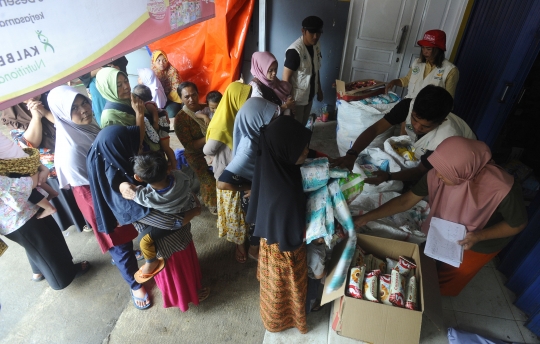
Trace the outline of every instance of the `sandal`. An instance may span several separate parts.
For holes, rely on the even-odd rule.
[[[154,277],[157,274],[165,267],[165,262],[163,258],[156,258],[159,262],[159,264],[152,273],[150,273],[146,274],[142,272],[142,266],[134,275],[135,280],[139,283],[143,283]]]
[[[242,263],[240,264],[246,263],[247,259],[245,251],[244,253],[242,253],[239,248],[241,246],[237,244],[236,247],[235,254],[235,258],[237,262]]]
[[[133,303],[136,309],[143,310],[150,308],[152,304],[150,301],[147,305],[144,306],[141,306],[137,305],[136,301],[142,301],[146,302],[147,301],[149,297],[148,293],[145,293],[145,297],[143,298],[136,297],[133,293],[133,292],[131,289],[130,291]]]
[[[210,294],[210,288],[208,287],[203,287],[198,293],[198,298],[199,302],[201,302],[208,298],[208,297]]]
[[[82,262],[75,264],[77,269],[77,274],[76,272],[75,278],[79,277],[83,275],[91,269],[91,264],[87,261],[82,261]]]
[[[135,250],[133,251],[138,262],[139,261],[144,259],[144,255],[142,254],[141,250]],[[115,259],[111,259],[111,265],[115,266],[116,264],[114,260]]]

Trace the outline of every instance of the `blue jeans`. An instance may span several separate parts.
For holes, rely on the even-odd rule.
[[[134,242],[130,241],[127,243],[115,246],[109,249],[109,252],[122,276],[128,284],[132,290],[136,290],[141,289],[142,285],[135,281],[134,275],[138,270],[137,260],[133,251],[133,243]]]

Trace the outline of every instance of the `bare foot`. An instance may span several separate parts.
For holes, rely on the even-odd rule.
[[[144,307],[150,304],[150,302],[149,298],[146,298],[146,300],[144,300],[147,293],[143,285],[140,289],[136,290],[132,290],[132,292],[133,296],[134,296],[140,299],[141,300],[134,300],[138,307]]]
[[[43,212],[36,218],[39,219],[40,219],[55,213],[57,212],[57,210],[56,208],[51,206],[51,207],[44,208]]]
[[[250,245],[248,253],[249,258],[256,260],[260,259],[259,258],[259,246],[256,246]]]
[[[144,274],[152,274],[159,265],[160,263],[161,262],[157,259],[150,263],[148,263],[148,262],[141,267],[143,275]]]
[[[240,263],[245,263],[247,259],[246,254],[245,245],[243,244],[238,245],[237,243],[235,253],[235,259]]]

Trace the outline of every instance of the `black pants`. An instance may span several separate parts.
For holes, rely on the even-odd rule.
[[[77,268],[72,261],[72,256],[69,250],[62,234],[53,218],[49,216],[39,219],[34,216],[22,226],[15,231],[5,236],[22,246],[25,250],[31,266],[33,273],[42,274],[53,290],[65,289],[73,280],[77,272]]]

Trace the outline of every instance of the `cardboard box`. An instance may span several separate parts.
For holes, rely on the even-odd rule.
[[[346,101],[355,101],[382,94],[384,93],[386,83],[384,82],[375,80],[376,84],[372,86],[357,89],[350,91],[346,91],[346,86],[351,84],[354,82],[348,83],[346,84],[345,82],[340,80],[336,80],[336,84],[337,98],[342,99]],[[353,81],[355,82],[362,81],[374,80],[372,79],[362,79],[362,80]]]
[[[374,344],[419,343],[423,314],[440,330],[444,330],[442,322],[442,306],[434,260],[424,255],[416,244],[371,236],[358,234],[358,243],[366,252],[383,259],[389,257],[397,260],[400,255],[412,258],[417,265],[416,276],[418,283],[418,311],[353,298],[346,295],[346,288],[348,280],[337,290],[329,294],[327,292],[327,284],[325,284],[321,305],[333,301],[332,328],[340,335]],[[325,281],[330,281],[335,271],[335,266],[345,246],[345,242],[341,242],[334,249],[331,262],[329,264],[330,272]]]

